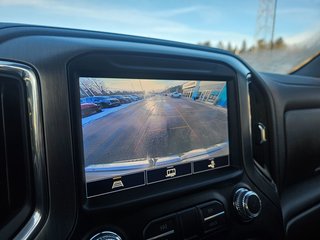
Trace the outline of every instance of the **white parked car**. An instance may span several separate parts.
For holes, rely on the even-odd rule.
[[[171,97],[176,98],[180,98],[181,97],[181,93],[175,92],[174,91],[171,95]]]

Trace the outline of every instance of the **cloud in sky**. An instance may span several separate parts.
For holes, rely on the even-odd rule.
[[[1,3],[2,6],[9,6],[26,5],[39,5],[44,3],[46,1],[40,0],[32,0],[28,1],[20,0],[2,0]]]
[[[67,19],[74,18],[78,18],[83,15],[84,22],[78,22],[76,26],[71,22],[65,21],[63,27],[88,28],[89,23],[92,25],[90,29],[94,30],[111,31],[134,35],[139,35],[148,37],[161,38],[192,43],[196,43],[209,40],[215,45],[219,40],[229,41],[233,44],[238,44],[244,39],[250,39],[250,36],[239,33],[227,31],[217,31],[197,26],[191,26],[185,23],[173,20],[174,17],[191,14],[204,17],[208,22],[211,14],[216,18],[219,16],[219,13],[213,9],[208,9],[208,7],[200,6],[183,7],[167,10],[159,10],[151,12],[142,11],[131,7],[127,8],[111,6],[107,8],[101,8],[94,6],[88,6],[79,5],[76,7],[70,3],[60,4],[56,4],[52,1],[38,0],[27,1],[19,0],[5,0],[4,5],[19,5],[31,7],[43,11],[50,11],[50,15],[58,15]],[[37,22],[30,22],[33,24],[37,24]],[[93,25],[94,21],[97,24]]]
[[[189,7],[185,7],[174,9],[165,10],[155,13],[156,16],[161,17],[174,17],[179,15],[188,14],[192,13],[197,12],[204,9],[204,7],[200,6],[191,6]]]
[[[225,1],[210,2],[204,1],[197,1],[195,5],[189,5],[173,1],[174,5],[169,7],[165,4],[157,2],[157,6],[150,6],[147,9],[140,1],[134,2],[99,1],[64,1],[42,0],[0,0],[0,14],[2,17],[2,21],[18,22],[45,25],[105,31],[173,40],[191,43],[195,43],[209,41],[215,46],[219,41],[228,42],[239,47],[244,39],[246,40],[248,45],[253,44],[257,9],[253,7],[252,1],[232,1],[232,8],[230,8],[231,2]],[[299,22],[307,21],[305,25],[314,19],[319,19],[320,15],[320,11],[315,8],[303,6],[304,1],[298,6],[294,5],[288,1],[287,6],[279,6],[277,18],[279,24],[276,25],[276,36],[281,36],[288,37],[288,43],[292,43],[301,42],[313,26],[305,27],[299,29],[289,22],[297,18],[305,18]],[[17,8],[22,14],[17,14]],[[319,6],[318,1],[313,4]]]

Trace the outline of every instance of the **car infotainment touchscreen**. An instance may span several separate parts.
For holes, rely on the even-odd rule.
[[[164,181],[215,169],[229,166],[228,122],[227,83],[223,81],[181,80],[129,79],[80,77],[79,81],[84,163],[86,183],[87,197],[91,197]]]

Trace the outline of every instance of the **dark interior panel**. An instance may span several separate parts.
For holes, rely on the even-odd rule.
[[[287,143],[286,144],[287,139],[286,135],[290,130],[290,134],[295,134],[295,132],[299,132],[299,128],[292,126],[290,129],[285,127],[286,117],[286,112],[307,109],[318,109],[320,106],[320,99],[319,95],[320,87],[320,80],[316,78],[296,76],[286,76],[274,74],[260,73],[261,78],[259,82],[266,93],[266,97],[265,98],[270,107],[269,118],[273,121],[268,132],[274,133],[274,136],[270,142],[272,150],[270,154],[273,167],[271,170],[272,176],[277,185],[280,192],[285,191],[286,181],[285,176],[290,169],[287,168],[287,149],[286,151]],[[308,136],[304,135],[304,139]],[[299,142],[299,139],[294,140]],[[299,117],[303,118],[305,117],[301,116]]]
[[[319,187],[320,175],[301,182],[293,186],[287,188],[286,192],[282,195],[281,199],[285,222],[289,222],[293,219],[295,219],[298,215],[303,214],[304,211],[308,212],[310,208],[311,209],[316,206],[320,204],[320,191]],[[317,222],[320,216],[318,214],[318,217],[312,219]],[[317,232],[317,227],[313,230]]]
[[[320,53],[318,52],[315,56],[311,58],[307,64],[305,62],[304,65],[297,69],[292,72],[291,74],[296,75],[305,76],[318,77],[319,79],[320,75],[319,65],[320,63]]]
[[[320,176],[320,130],[319,126],[320,120],[320,109],[308,109],[302,110],[293,110],[285,112],[285,122],[287,150],[287,162],[285,182],[288,185],[294,184],[316,176]]]
[[[272,141],[272,149],[274,149],[271,154],[275,166],[275,170],[272,177],[276,180],[280,195],[283,215],[287,233],[287,239],[298,239],[307,236],[313,236],[318,234],[318,223],[320,218],[318,208],[320,194],[319,189],[319,159],[320,134],[318,126],[320,119],[320,80],[316,78],[292,76],[285,76],[273,74],[261,74],[263,78],[261,82],[266,88],[271,108],[270,115],[273,120],[271,128],[275,135]]]
[[[318,229],[320,228],[320,224],[319,220],[320,216],[320,206],[319,204],[309,208],[305,211],[298,215],[288,223],[286,231],[287,231],[287,239],[300,239],[305,238],[312,239],[315,237],[317,238],[319,235]]]

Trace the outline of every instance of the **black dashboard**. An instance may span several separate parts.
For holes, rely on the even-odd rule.
[[[315,77],[258,73],[242,60],[226,51],[181,43],[123,35],[67,29],[9,24],[2,24],[0,28],[0,76],[1,98],[0,157],[1,199],[0,239],[143,239],[147,240],[164,239],[298,239],[302,237],[320,236],[317,230],[320,222],[320,136],[320,79]],[[133,81],[151,79],[166,84],[174,79],[192,83],[197,89],[196,81],[223,83],[226,90],[227,105],[218,109],[225,120],[227,150],[220,154],[220,147],[213,150],[206,145],[204,157],[198,158],[192,151],[175,159],[178,163],[172,163],[173,158],[146,158],[144,167],[136,171],[101,176],[89,170],[88,158],[93,164],[98,156],[95,151],[87,155],[87,145],[94,149],[99,145],[108,148],[105,142],[96,141],[94,136],[85,137],[88,131],[84,127],[84,107],[98,106],[92,103],[79,104],[81,99],[91,90],[81,81],[82,77],[98,79],[126,79],[126,84],[135,88]],[[153,144],[157,152],[175,146],[191,145],[186,139],[193,137],[211,139],[207,132],[196,133],[188,120],[195,118],[195,122],[200,125],[197,116],[186,116],[188,106],[181,104],[171,110],[170,101],[182,101],[187,95],[187,83],[182,96],[171,93],[171,98],[166,92],[150,94],[140,98],[138,89],[130,95],[132,103],[158,100],[160,110],[154,117],[160,119],[159,113],[167,106],[169,113],[179,112],[178,120],[184,124],[172,127],[176,129],[186,128],[191,129],[190,136],[184,132],[178,141],[165,148],[163,142],[150,142],[146,136],[130,141],[126,135],[118,142],[111,138],[107,141],[111,147],[108,153],[114,158],[123,154],[116,146],[128,145],[127,149],[136,150],[144,144]],[[105,139],[115,130],[117,122],[131,122],[119,117],[100,128]],[[124,98],[115,94],[112,100],[120,106]],[[142,126],[155,123],[140,120]],[[199,110],[207,106],[199,104],[194,109]],[[101,108],[96,108],[94,115],[101,114]],[[134,131],[134,126],[130,125],[128,132]],[[140,136],[138,131],[132,135]],[[217,124],[216,119],[210,126]],[[123,161],[121,166],[128,167]],[[118,128],[124,130],[124,124]],[[127,116],[135,114],[130,111]]]

